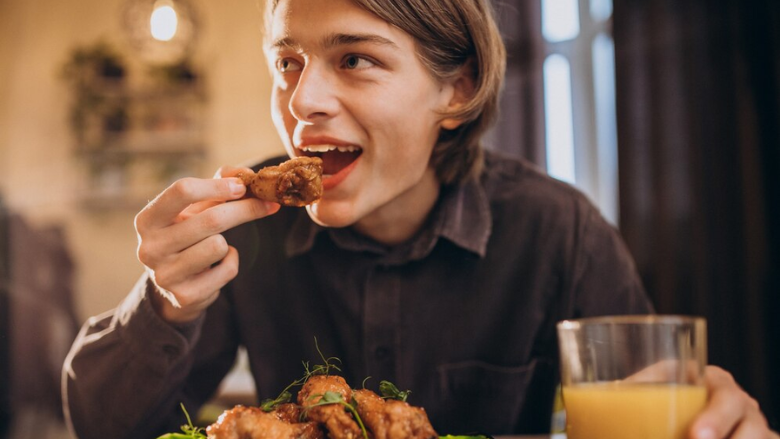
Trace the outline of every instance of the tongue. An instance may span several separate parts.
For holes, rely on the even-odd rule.
[[[340,152],[335,150],[326,152],[321,155],[323,162],[323,174],[328,175],[334,175],[353,162],[360,155],[362,151],[348,152]]]

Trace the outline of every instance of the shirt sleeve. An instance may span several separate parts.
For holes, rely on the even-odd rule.
[[[574,286],[575,316],[582,317],[608,315],[643,314],[654,313],[653,307],[647,296],[632,256],[617,230],[603,218],[596,208],[589,206],[582,214],[583,218],[582,225],[579,229],[581,234],[577,254],[573,282]]]
[[[64,414],[73,434],[81,439],[137,437],[155,437],[161,433],[178,431],[184,418],[179,404],[184,404],[190,413],[194,413],[213,392],[235,356],[235,346],[230,346],[214,350],[224,358],[211,364],[223,365],[211,373],[216,379],[201,381],[190,378],[193,370],[205,367],[199,360],[196,347],[200,341],[219,342],[202,336],[205,316],[189,324],[177,327],[162,320],[153,309],[149,295],[153,287],[145,274],[116,310],[89,319],[83,326],[72,347],[63,367],[63,396]]]

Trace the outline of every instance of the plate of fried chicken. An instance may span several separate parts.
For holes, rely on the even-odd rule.
[[[411,405],[406,401],[411,391],[402,391],[389,381],[380,381],[379,388],[381,395],[365,388],[353,389],[344,378],[331,372],[341,370],[337,363],[342,363],[337,357],[325,357],[316,346],[323,363],[310,367],[308,362],[303,363],[305,372],[302,377],[292,382],[274,399],[266,399],[258,407],[239,405],[224,411],[215,422],[205,428],[195,427],[183,405],[183,409],[189,424],[182,426],[183,433],[168,433],[156,439],[494,439],[484,435],[460,436],[451,435],[441,436],[434,430],[424,408]],[[293,387],[301,387],[294,401],[290,392]]]
[[[315,375],[308,377],[298,393],[296,403],[290,402],[275,405],[270,411],[260,407],[237,406],[224,412],[215,423],[206,428],[206,435],[210,439],[357,439],[363,438],[384,439],[434,439],[439,437],[433,428],[424,409],[413,406],[402,400],[383,397],[372,391],[365,389],[353,390],[342,377],[335,375]]]

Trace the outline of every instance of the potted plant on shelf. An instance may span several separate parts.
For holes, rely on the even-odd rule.
[[[100,41],[92,45],[78,47],[73,50],[63,67],[61,76],[71,87],[74,99],[70,114],[70,123],[80,150],[88,150],[105,146],[110,137],[124,131],[128,126],[127,100],[123,92],[126,70],[123,58],[105,41]]]

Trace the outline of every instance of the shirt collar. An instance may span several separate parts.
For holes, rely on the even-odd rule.
[[[402,262],[420,259],[428,255],[432,250],[440,237],[448,240],[460,247],[484,258],[491,231],[492,219],[488,198],[480,182],[476,180],[470,180],[462,185],[443,188],[429,220],[420,232],[408,242],[395,248],[389,248],[370,239],[356,233],[349,228],[337,229],[325,228],[313,222],[301,208],[286,239],[286,252],[288,256],[295,256],[308,252],[312,248],[319,233],[326,232],[337,245],[348,250],[368,252],[388,257],[391,262]]]

